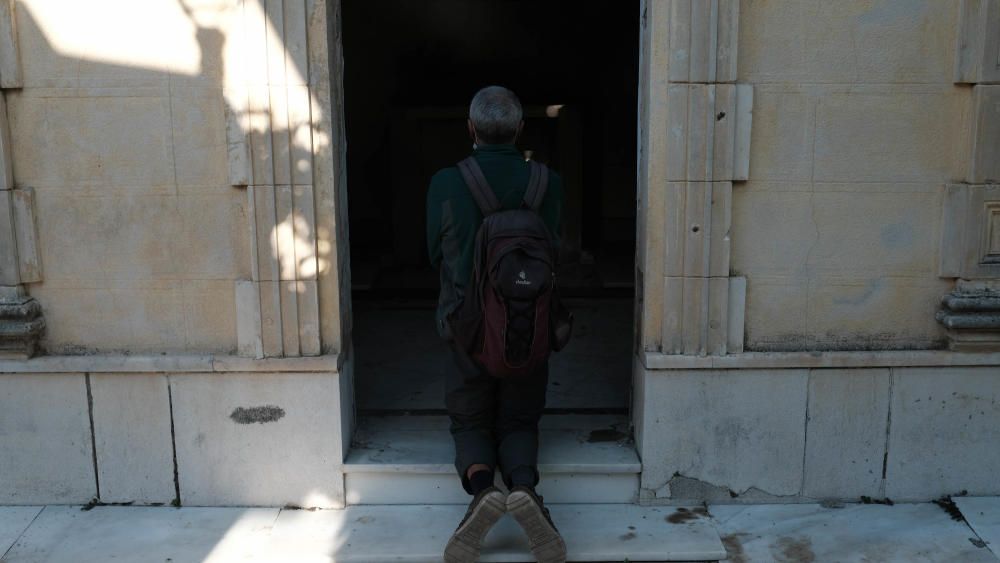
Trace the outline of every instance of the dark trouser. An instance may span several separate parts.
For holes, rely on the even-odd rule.
[[[451,421],[450,430],[455,443],[456,453],[455,464],[467,492],[472,493],[467,473],[469,467],[475,464],[484,464],[493,469],[499,468],[505,484],[511,488],[511,472],[520,467],[529,467],[534,474],[534,485],[538,482],[537,462],[538,448],[538,423],[544,408],[548,374],[548,365],[530,377],[502,379],[491,376],[476,365],[464,354],[452,348],[452,361],[446,383],[446,405]]]

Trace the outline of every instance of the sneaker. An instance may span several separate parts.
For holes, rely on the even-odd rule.
[[[527,535],[532,552],[539,563],[565,563],[567,554],[566,544],[551,519],[549,512],[543,505],[543,499],[539,496],[530,487],[515,486],[507,497],[506,504],[507,512],[511,513]]]
[[[488,532],[502,516],[506,509],[505,496],[497,487],[490,487],[477,494],[470,504],[465,516],[450,539],[445,549],[444,556],[445,563],[474,563],[478,560],[482,543]]]

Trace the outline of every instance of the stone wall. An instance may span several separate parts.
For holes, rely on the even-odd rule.
[[[347,224],[343,168],[338,4],[308,0],[268,3],[257,0],[159,1],[142,5],[116,0],[66,6],[34,0],[12,2],[19,59],[17,87],[5,89],[11,139],[12,188],[32,193],[40,274],[20,281],[46,312],[43,346],[48,353],[237,352],[258,357],[338,352],[349,325]],[[995,10],[990,0],[901,0],[824,2],[820,0],[648,0],[643,21],[647,35],[640,119],[644,146],[640,158],[640,279],[645,307],[641,338],[647,351],[694,354],[742,351],[906,349],[943,347],[946,333],[934,316],[954,278],[942,276],[942,213],[947,184],[991,180],[983,167],[997,141],[989,127],[978,127],[983,140],[970,149],[968,135],[990,91],[981,60],[956,55],[981,5]],[[700,114],[721,116],[704,132]]]
[[[0,373],[0,504],[84,504],[90,502],[209,506],[265,506],[342,507],[344,502],[342,463],[351,430],[342,426],[341,413],[345,381],[336,370],[336,359],[328,357],[261,361],[229,357],[191,356],[184,358],[132,358],[121,362],[80,357],[68,360],[50,357],[17,373]]]
[[[966,136],[970,126],[971,88],[954,82],[960,19],[959,1],[947,0],[892,1],[742,0],[740,18],[739,81],[754,84],[755,100],[749,182],[734,189],[732,269],[747,278],[746,345],[751,350],[845,350],[934,348],[943,346],[944,332],[934,317],[942,296],[951,288],[952,280],[938,278],[938,254],[957,251],[940,246],[942,205],[946,185],[962,178],[967,153]]]
[[[43,279],[33,280],[27,290],[43,307],[48,326],[41,344],[49,354],[176,352],[238,352],[256,357],[310,355],[340,351],[340,285],[347,268],[337,256],[337,229],[344,229],[334,185],[339,179],[339,132],[331,115],[339,100],[330,87],[326,4],[312,1],[219,0],[134,2],[107,0],[82,4],[19,0],[13,3],[22,74],[18,88],[5,90],[10,127],[14,187],[33,190]]]
[[[924,501],[951,494],[994,495],[1000,492],[995,476],[1000,442],[1000,406],[996,400],[999,387],[996,365],[980,367],[885,367],[856,368],[787,368],[695,370],[639,370],[647,401],[636,422],[642,429],[639,440],[643,462],[641,501],[650,504],[705,500],[713,502],[805,502],[828,499],[856,501],[862,496],[897,501]],[[907,358],[882,357],[882,363],[907,362]],[[879,365],[880,358],[870,358],[870,365]]]

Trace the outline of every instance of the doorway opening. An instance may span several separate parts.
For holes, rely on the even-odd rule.
[[[626,414],[629,399],[634,339],[634,262],[636,238],[636,119],[639,53],[639,1],[570,4],[535,0],[342,0],[342,33],[353,310],[356,404],[359,415],[443,414],[445,370],[451,360],[433,325],[439,274],[429,266],[425,236],[425,199],[431,175],[469,155],[471,143],[464,128],[470,99],[479,88],[493,83],[509,87],[519,96],[525,111],[525,129],[517,148],[559,172],[564,181],[560,288],[577,319],[569,348],[551,357],[547,413]]]

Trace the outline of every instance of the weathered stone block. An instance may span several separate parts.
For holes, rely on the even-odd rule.
[[[182,291],[174,281],[147,282],[127,280],[115,281],[48,280],[31,288],[33,296],[45,305],[47,327],[44,341],[46,350],[50,354],[129,350],[130,354],[149,351],[184,350],[189,344],[185,332],[185,305]]]
[[[21,283],[18,261],[12,197],[11,190],[0,190],[0,284],[9,286]]]
[[[815,498],[856,499],[863,495],[879,498],[882,479],[882,471],[886,444],[889,401],[889,369],[871,369],[867,370],[811,370],[809,377],[809,395],[803,496]]]
[[[249,132],[252,173],[254,183],[260,185],[275,185],[273,142],[271,124],[271,104],[269,87],[265,86],[253,86],[248,89],[249,95]]]
[[[50,41],[46,24],[51,20],[57,19],[62,11],[65,19],[65,10],[51,3],[39,2],[32,2],[30,6],[25,2],[19,2],[14,12],[15,24],[20,51],[25,55],[21,61],[22,87],[78,87],[79,65],[78,59],[66,56],[56,50]]]
[[[956,60],[955,83],[1000,83],[1000,35],[997,31],[1000,27],[1000,3],[996,0],[961,0]]]
[[[222,183],[221,187],[207,188],[193,188],[180,192],[175,200],[180,223],[174,236],[173,253],[179,275],[187,279],[210,280],[227,280],[250,277],[250,248],[247,201],[243,191],[227,187]]]
[[[736,78],[737,51],[739,34],[739,0],[670,0],[670,18],[669,39],[670,43],[669,80],[675,83],[694,83],[733,82]]]
[[[735,158],[738,153],[741,159],[749,157],[750,127],[753,98],[751,85],[714,84],[672,84],[667,89],[666,98],[667,110],[666,165],[664,169],[669,180],[678,181],[731,181],[736,179],[735,170],[745,171],[748,166],[744,161],[737,165]]]
[[[747,284],[747,279],[743,277],[728,277],[729,289],[727,320],[727,342],[726,349],[728,353],[733,354],[744,352]]]
[[[190,88],[172,87],[170,95],[172,141],[177,184],[189,186],[222,186],[228,184],[226,124],[223,93],[220,88]]]
[[[813,143],[815,131],[815,114],[816,98],[808,93],[778,90],[757,86],[754,95],[753,122],[749,168],[753,176],[753,181],[768,180],[787,182],[799,182],[812,180],[813,156]]]
[[[104,502],[135,502],[139,504],[160,503],[169,504],[175,497],[171,417],[166,376],[161,374],[91,374],[91,389],[97,464],[100,487],[100,500]]]
[[[176,279],[186,265],[175,258],[185,221],[178,208],[178,199],[173,196],[156,194],[139,188],[92,195],[71,193],[55,188],[38,188],[35,193],[36,213],[43,227],[39,229],[39,246],[46,263],[46,280],[64,280],[73,282],[79,287],[83,280],[106,279],[131,280]],[[195,249],[188,249],[186,254],[194,253]]]
[[[885,182],[944,182],[956,177],[963,143],[962,129],[954,124],[961,123],[964,105],[961,92],[931,90],[926,92],[901,91],[889,93],[870,92],[831,93],[821,98],[817,107],[814,180],[818,181]]]
[[[20,88],[23,84],[17,29],[17,24],[14,12],[15,5],[13,0],[2,0],[0,4],[0,88]]]
[[[965,181],[972,183],[1000,183],[1000,123],[1000,85],[976,85],[973,89],[973,108],[972,125],[969,138],[969,161]],[[1000,30],[995,34],[1000,36]]]
[[[260,299],[258,283],[248,280],[238,280],[235,284],[235,299],[237,330],[237,349],[240,356],[263,358]]]
[[[803,273],[816,233],[814,221],[811,188],[809,184],[797,185],[798,191],[771,191],[764,189],[758,190],[755,182],[733,192],[732,217],[732,231],[737,234],[732,241],[732,270],[754,277],[750,274],[790,275]],[[781,221],[773,220],[780,215]]]
[[[182,503],[186,505],[251,505],[321,507],[342,507],[344,502],[341,449],[339,378],[333,373],[277,374],[260,373],[208,376],[203,374],[175,375],[170,377],[173,401],[178,469]]]
[[[13,189],[14,185],[13,178],[13,164],[11,150],[11,142],[9,121],[7,115],[7,107],[5,99],[5,95],[0,94],[0,190],[6,190]]]
[[[253,184],[253,175],[249,133],[250,129],[249,106],[248,94],[245,88],[241,85],[226,88],[224,92],[225,98],[225,107],[228,177],[229,183],[234,186],[247,186]]]
[[[311,105],[313,98],[310,87],[290,85],[288,89],[288,125],[291,143],[291,166],[292,182],[297,185],[313,184],[313,120]]]
[[[894,369],[888,458],[886,495],[895,500],[924,500],[964,491],[973,496],[1000,495],[1000,483],[996,478],[996,468],[1000,462],[1000,405],[996,400],[1000,387],[997,369],[992,367],[972,368],[920,368]]]
[[[733,185],[729,182],[671,182],[666,185],[664,214],[666,218],[663,228],[669,229],[664,238],[665,255],[664,259],[665,271],[668,276],[709,277],[723,277],[729,274]]]
[[[189,353],[201,352],[234,353],[237,348],[236,321],[237,311],[232,280],[185,280],[180,282],[184,309],[184,331],[186,340],[185,351]]]
[[[282,313],[282,294],[281,282],[273,281],[258,282],[261,317],[262,350],[265,357],[279,357],[284,355],[284,344],[283,331],[285,323]]]
[[[877,274],[899,277],[932,278],[936,269],[935,253],[931,250],[938,244],[935,236],[940,219],[941,196],[939,191],[907,192],[899,186],[865,185],[866,186],[820,184],[815,187],[816,191],[812,201],[815,239],[810,242],[807,263],[812,272],[835,275],[862,274],[866,276]]]
[[[0,504],[79,504],[88,502],[97,495],[94,471],[85,374],[7,374],[0,377]]]
[[[16,240],[19,276],[22,283],[32,283],[42,281],[42,267],[38,244],[38,239],[34,199],[34,190],[30,188],[10,190],[11,201],[14,223],[14,236]]]
[[[757,491],[774,495],[796,495],[801,491],[808,370],[756,371],[752,370],[714,371],[648,371],[644,373],[645,410],[643,424],[643,459],[642,488],[648,491],[662,490],[673,478],[680,477],[698,480],[711,487],[740,494]]]
[[[251,226],[251,271],[254,281],[276,281],[280,279],[277,219],[277,206],[275,190],[274,186],[262,186],[254,185],[247,188],[248,202],[248,216]]]
[[[317,270],[316,257],[315,215],[314,211],[313,190],[311,186],[276,186],[275,190],[276,206],[276,240],[280,279],[283,281],[315,279]]]
[[[749,82],[870,83],[939,83],[949,81],[952,75],[955,30],[957,14],[953,0],[922,0],[914,2],[870,2],[863,0],[845,0],[834,2],[823,0],[779,0],[766,2],[742,2],[740,19],[739,80]]]
[[[825,277],[811,280],[809,290],[808,327],[814,340],[810,346],[816,349],[839,350],[918,349],[941,347],[944,339],[943,331],[934,318],[942,296],[950,286],[943,280],[925,280],[912,278],[860,276],[855,278],[847,277]]]
[[[124,97],[42,98],[22,95],[8,99],[12,138],[18,141],[12,145],[13,160],[19,183],[42,190],[54,186],[64,187],[90,185],[126,187],[157,186],[174,182],[169,101],[167,97]]]
[[[745,328],[746,351],[782,351],[807,349],[809,330],[807,319],[809,296],[808,278],[801,277],[750,275],[747,281],[748,289]]]

